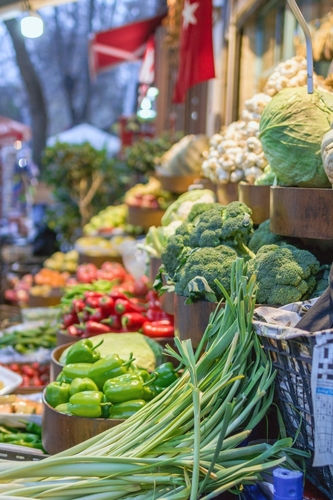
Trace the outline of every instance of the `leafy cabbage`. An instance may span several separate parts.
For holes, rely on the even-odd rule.
[[[284,89],[274,96],[264,109],[260,122],[259,137],[262,143],[263,150],[272,170],[276,174],[278,185],[308,187],[330,187],[331,185],[324,170],[321,155],[321,142],[324,135],[330,129],[330,125],[333,120],[333,94],[318,89],[312,94],[308,94],[306,87],[288,88]]]

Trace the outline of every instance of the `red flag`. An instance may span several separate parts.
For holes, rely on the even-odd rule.
[[[89,47],[91,72],[95,74],[104,70],[107,70],[116,65],[123,62],[134,61],[139,60],[143,55],[145,51],[147,42],[149,38],[160,24],[165,15],[162,15],[135,22],[116,28],[96,33],[92,36]]]
[[[139,83],[143,83],[149,85],[153,84],[155,77],[155,70],[154,66],[155,56],[155,42],[153,34],[149,39],[146,45],[146,49],[144,54],[141,68],[139,74]]]
[[[184,102],[186,91],[195,84],[202,82],[215,77],[213,48],[212,35],[212,0],[185,0],[184,7],[182,13],[182,27],[180,39],[180,53],[178,73],[173,96],[173,102],[178,103]]]

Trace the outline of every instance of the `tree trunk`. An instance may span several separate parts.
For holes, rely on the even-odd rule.
[[[17,63],[29,97],[29,103],[32,125],[32,157],[35,164],[41,167],[41,154],[46,145],[48,119],[46,106],[43,91],[40,80],[31,60],[24,41],[23,35],[21,34],[19,22],[15,19],[11,19],[4,22],[11,37],[16,55]]]

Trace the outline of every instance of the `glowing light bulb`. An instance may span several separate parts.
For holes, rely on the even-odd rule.
[[[21,19],[21,29],[22,35],[28,38],[36,38],[42,35],[44,30],[44,26],[42,18],[38,14],[29,12],[29,15]]]

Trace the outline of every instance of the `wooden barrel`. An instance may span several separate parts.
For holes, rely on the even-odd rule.
[[[191,339],[194,347],[197,347],[209,322],[210,314],[215,311],[217,304],[212,302],[200,301],[190,304],[185,304],[186,297],[175,294],[174,306],[175,308],[175,336],[179,336],[180,340]]]
[[[47,403],[43,396],[42,431],[42,442],[43,446],[48,453],[52,455],[65,450],[82,442],[123,422],[123,420],[111,419],[79,417],[64,414],[58,412]]]
[[[185,176],[166,176],[157,174],[155,176],[160,182],[163,189],[172,193],[181,194],[187,192],[189,186],[193,184],[200,176],[198,174]]]
[[[306,188],[274,186],[270,188],[270,213],[271,229],[274,233],[286,236],[324,240],[333,240],[333,190],[324,188]]]
[[[238,200],[238,187],[239,183],[233,183],[229,182],[231,183],[217,185],[217,196],[218,202],[222,204],[223,205],[227,205],[232,202]]]
[[[244,182],[239,182],[239,201],[245,203],[252,211],[252,220],[255,225],[259,225],[270,217],[270,186],[257,186]]]
[[[166,211],[159,209],[145,208],[128,206],[128,223],[136,226],[140,226],[146,231],[152,226],[160,226],[162,217]]]

